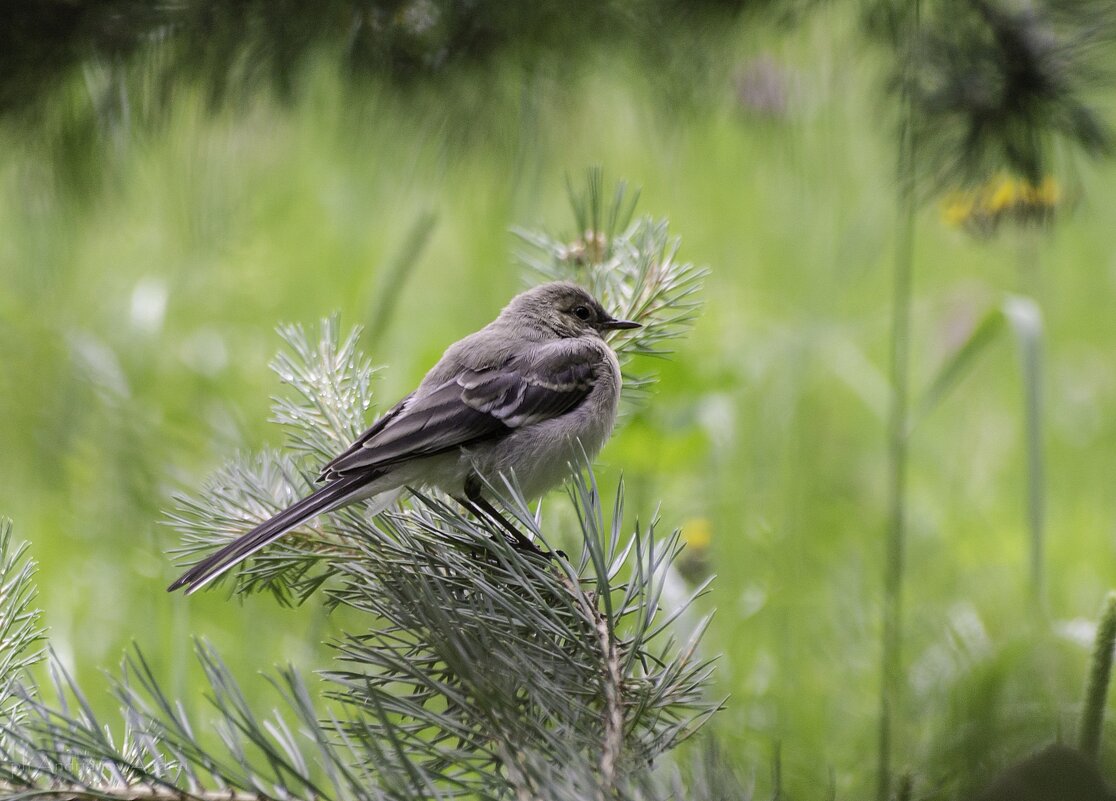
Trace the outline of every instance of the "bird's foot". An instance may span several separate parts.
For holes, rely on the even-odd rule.
[[[531,540],[527,538],[519,532],[516,532],[519,536],[515,538],[508,538],[509,543],[518,551],[532,555],[544,557],[549,560],[558,559],[568,561],[567,555],[564,551],[559,549],[549,550],[544,550]]]

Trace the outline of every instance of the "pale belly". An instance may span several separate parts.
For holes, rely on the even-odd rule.
[[[588,403],[568,416],[532,426],[527,429],[510,434],[494,445],[471,448],[465,455],[469,465],[496,487],[503,484],[501,476],[514,475],[520,490],[527,499],[537,498],[566,479],[574,470],[582,468],[594,459],[610,435],[613,422],[613,415],[598,415],[596,420],[590,415]]]

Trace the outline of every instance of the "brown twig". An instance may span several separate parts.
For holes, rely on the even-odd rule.
[[[621,678],[619,661],[615,639],[604,615],[594,606],[592,611],[601,652],[605,659],[602,681],[602,687],[605,701],[603,746],[599,766],[601,777],[601,785],[598,795],[599,801],[604,801],[607,791],[614,786],[618,762],[620,758],[623,744],[623,734],[624,718],[621,691]]]
[[[598,786],[597,801],[605,801],[614,792],[618,765],[622,753],[624,721],[621,669],[615,639],[608,620],[580,588],[574,586],[568,577],[563,577],[563,582],[579,603],[587,617],[592,621],[604,661],[602,673],[602,690],[604,698],[602,749],[599,764],[600,782]]]

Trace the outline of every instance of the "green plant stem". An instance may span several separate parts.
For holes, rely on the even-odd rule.
[[[877,795],[878,801],[886,801],[890,797],[893,724],[899,702],[901,678],[902,605],[906,528],[906,507],[908,439],[910,307],[910,289],[913,255],[914,203],[909,201],[902,224],[899,248],[895,265],[892,329],[891,366],[892,393],[889,420],[889,506],[884,567],[884,594],[879,723],[878,782]]]
[[[1044,571],[1045,505],[1041,427],[1042,407],[1041,388],[1042,384],[1040,362],[1035,354],[1025,353],[1023,369],[1025,416],[1027,481],[1027,513],[1030,547],[1030,585],[1032,600],[1039,609],[1043,608],[1044,594]]]
[[[1044,466],[1042,442],[1042,362],[1040,350],[1023,348],[1021,352],[1021,367],[1024,398],[1024,419],[1027,496],[1027,520],[1029,539],[1029,585],[1032,602],[1040,612],[1044,607],[1045,592],[1044,569],[1045,515]],[[1039,263],[1037,232],[1025,232],[1020,241],[1020,276],[1023,293],[1038,303],[1039,294]]]
[[[395,256],[385,267],[382,280],[375,288],[375,295],[367,302],[368,340],[378,343],[389,325],[405,284],[430,240],[437,222],[436,212],[425,210],[417,217],[408,232],[403,244]]]
[[[899,165],[899,231],[894,267],[891,330],[890,368],[891,393],[888,426],[889,473],[888,494],[888,519],[883,581],[884,593],[878,745],[877,801],[888,801],[891,795],[894,730],[901,694],[902,597],[905,547],[909,428],[909,365],[911,290],[914,252],[917,197],[916,191],[915,140],[910,93],[905,96],[904,117],[900,134]],[[917,31],[919,5],[914,1],[914,26]]]
[[[1107,596],[1097,630],[1091,663],[1089,679],[1082,717],[1079,746],[1082,753],[1095,763],[1099,755],[1101,733],[1113,658],[1113,650],[1116,645],[1116,592],[1110,592]]]

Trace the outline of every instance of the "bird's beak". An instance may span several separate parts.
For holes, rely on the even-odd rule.
[[[642,324],[632,321],[613,319],[611,318],[602,322],[599,327],[603,330],[621,330],[641,328]]]

